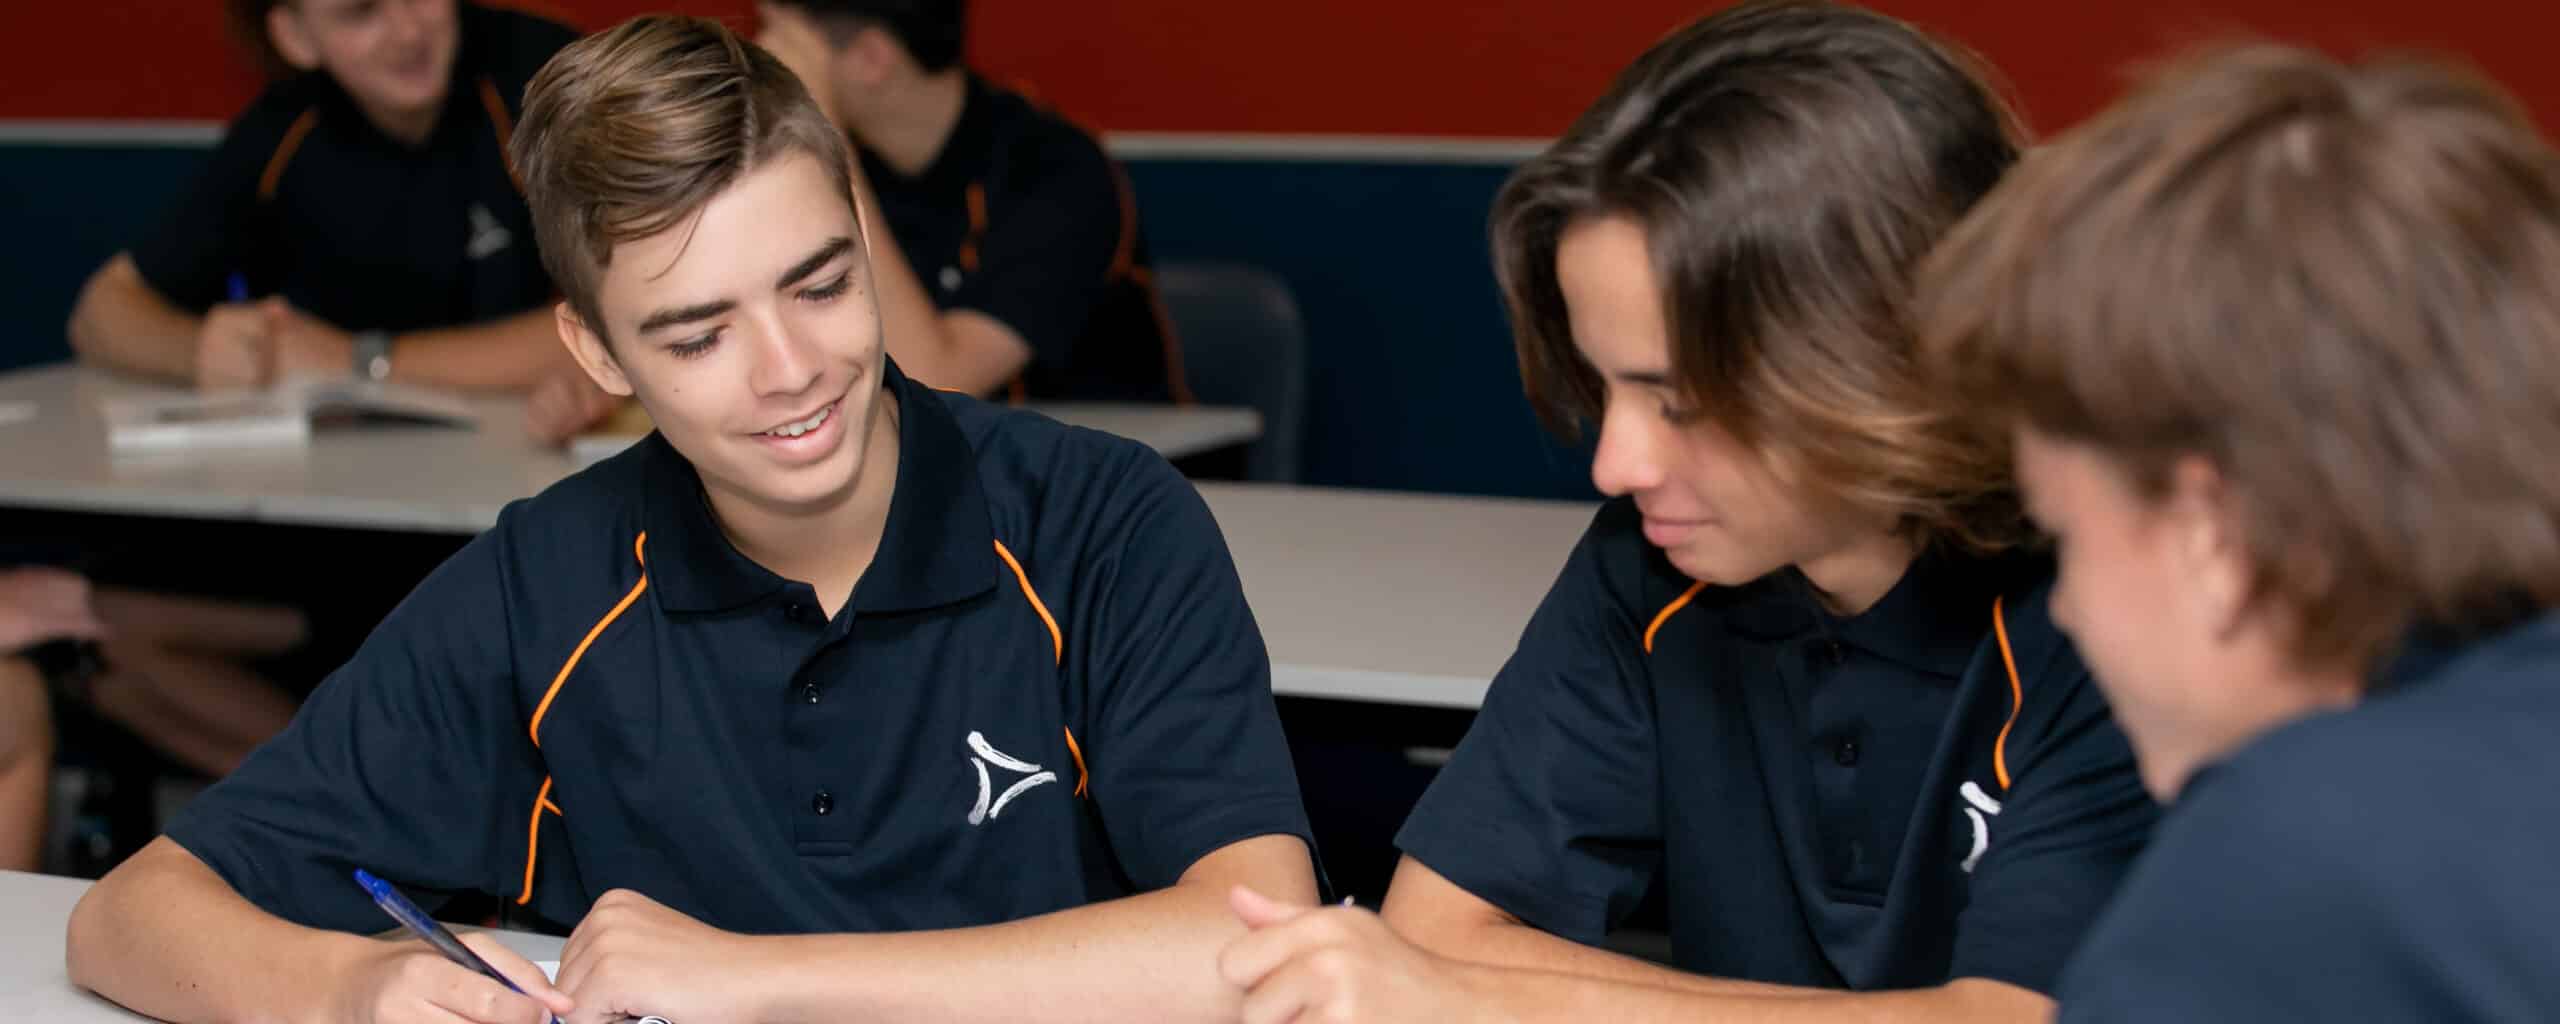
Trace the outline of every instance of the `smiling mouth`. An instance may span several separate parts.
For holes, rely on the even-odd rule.
[[[829,418],[834,415],[841,398],[822,407],[809,417],[760,432],[758,436],[785,438],[794,438],[815,430],[824,425]]]

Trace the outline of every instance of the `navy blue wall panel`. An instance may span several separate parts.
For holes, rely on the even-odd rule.
[[[0,146],[0,258],[0,338],[0,369],[61,360],[70,356],[63,328],[80,286],[101,263],[168,210],[209,151],[195,146]]]

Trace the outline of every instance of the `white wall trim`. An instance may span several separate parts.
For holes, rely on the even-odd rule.
[[[1549,140],[1505,138],[1501,139],[1430,136],[1118,132],[1107,135],[1107,147],[1121,159],[1198,159],[1250,161],[1292,161],[1342,163],[1441,163],[1507,165],[1519,163],[1545,148]]]
[[[29,120],[0,120],[0,144],[20,145],[101,146],[211,146],[220,139],[225,123],[216,121],[172,120],[103,120],[33,119]]]
[[[1509,165],[1519,163],[1547,146],[1547,139],[1375,135],[1125,132],[1106,135],[1106,146],[1121,159],[1179,159],[1275,162]],[[27,119],[0,121],[0,145],[51,146],[209,146],[220,140],[223,122],[195,120],[123,120]]]

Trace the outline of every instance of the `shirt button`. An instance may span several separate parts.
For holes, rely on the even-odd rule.
[[[804,703],[812,705],[820,703],[821,697],[821,690],[815,683],[806,683],[800,689],[800,695]]]
[[[814,795],[812,802],[812,809],[815,814],[821,816],[829,815],[832,811],[834,806],[834,799],[831,793],[821,790]]]
[[[1839,641],[1833,640],[1824,640],[1821,645],[1819,651],[1820,657],[1824,664],[1837,667],[1845,661],[1845,649]]]
[[[1837,745],[1834,750],[1834,759],[1837,764],[1844,767],[1853,766],[1857,763],[1860,754],[1858,745],[1855,740],[1844,740]]]

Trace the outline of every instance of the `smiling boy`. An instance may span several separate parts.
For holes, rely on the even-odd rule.
[[[600,388],[637,397],[660,431],[629,451],[519,504],[432,577],[315,696],[290,731],[186,810],[167,836],[96,886],[71,920],[72,979],[153,1016],[531,1022],[547,1010],[579,1024],[650,1012],[685,1021],[803,1019],[816,1015],[953,1020],[1224,1019],[1236,1011],[1211,952],[1240,929],[1222,903],[1238,882],[1314,896],[1305,822],[1268,688],[1268,662],[1217,530],[1196,492],[1141,445],[917,386],[886,358],[843,141],[784,66],[713,22],[653,15],[572,45],[534,80],[514,152],[562,303],[559,333]],[[479,949],[531,995],[522,997],[412,945],[356,938],[388,924],[346,875],[359,866],[419,891],[492,891],[541,918],[574,923],[554,986],[493,943]]]

